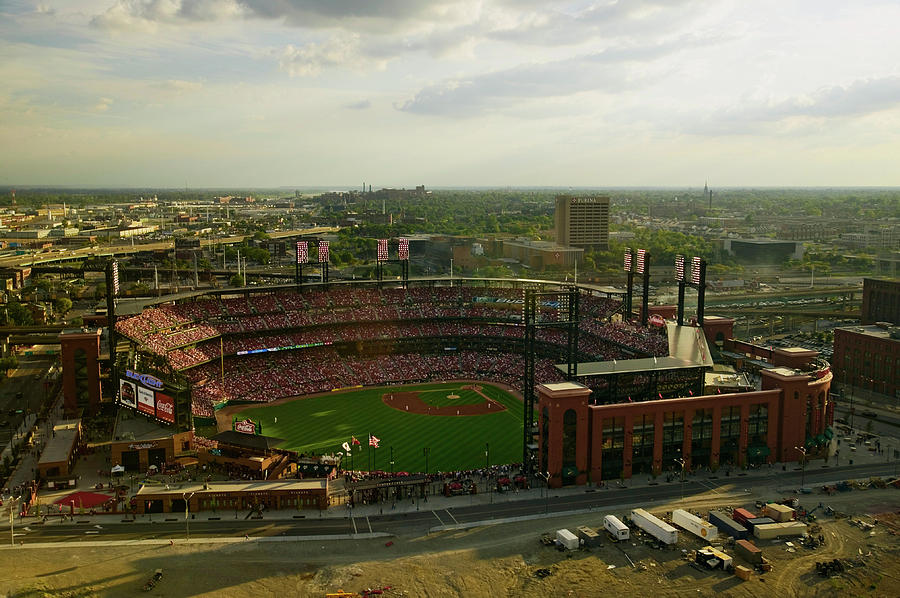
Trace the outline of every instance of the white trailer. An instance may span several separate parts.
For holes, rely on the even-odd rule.
[[[604,527],[611,535],[616,540],[627,540],[630,536],[630,530],[623,522],[613,515],[608,515],[604,517]]]
[[[631,519],[638,527],[665,544],[670,545],[677,543],[677,537],[678,533],[675,528],[642,509],[633,509],[631,512]]]
[[[580,543],[577,536],[567,529],[561,529],[556,532],[556,541],[565,548],[569,550],[574,550],[578,548]]]
[[[714,541],[717,537],[718,531],[715,525],[705,521],[685,510],[677,509],[672,512],[672,522],[687,531],[707,541]]]

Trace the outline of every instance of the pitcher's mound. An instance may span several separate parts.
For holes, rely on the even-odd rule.
[[[454,400],[460,398],[460,396],[455,394],[450,394],[445,397],[448,399]]]

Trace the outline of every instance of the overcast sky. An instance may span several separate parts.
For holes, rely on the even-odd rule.
[[[506,185],[595,186],[710,186],[900,185],[900,2],[893,0],[600,0],[0,0],[0,185],[45,184],[116,186],[344,186],[368,183],[378,187]]]

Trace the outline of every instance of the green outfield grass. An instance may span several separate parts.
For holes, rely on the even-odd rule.
[[[381,399],[384,393],[418,390],[426,403],[439,406],[450,404],[477,403],[483,400],[473,392],[461,390],[462,383],[430,384],[371,388],[295,400],[276,405],[247,409],[237,414],[238,419],[250,418],[262,424],[264,435],[286,439],[279,447],[302,452],[329,453],[343,451],[341,444],[355,436],[363,445],[354,447],[351,467],[357,470],[390,470],[391,447],[393,447],[394,471],[422,472],[425,468],[424,448],[429,447],[428,468],[429,472],[462,470],[482,467],[486,464],[485,450],[489,442],[490,464],[520,462],[522,457],[522,435],[523,405],[521,401],[500,388],[481,382],[482,393],[507,407],[506,411],[476,416],[434,416],[402,412],[384,405]],[[367,445],[369,433],[381,439],[380,449],[370,449]],[[460,395],[460,399],[446,400],[448,394]],[[345,458],[344,467],[350,468],[350,460]]]

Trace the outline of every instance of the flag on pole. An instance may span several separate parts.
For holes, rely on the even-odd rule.
[[[342,444],[342,448],[349,454],[351,450],[349,443],[345,442]]]
[[[355,446],[355,445],[359,445],[361,444],[359,440],[354,437],[356,436],[352,436],[352,439],[351,444]]]
[[[379,445],[380,439],[379,439],[373,435],[370,435],[369,440],[369,445],[375,448],[379,448]]]

